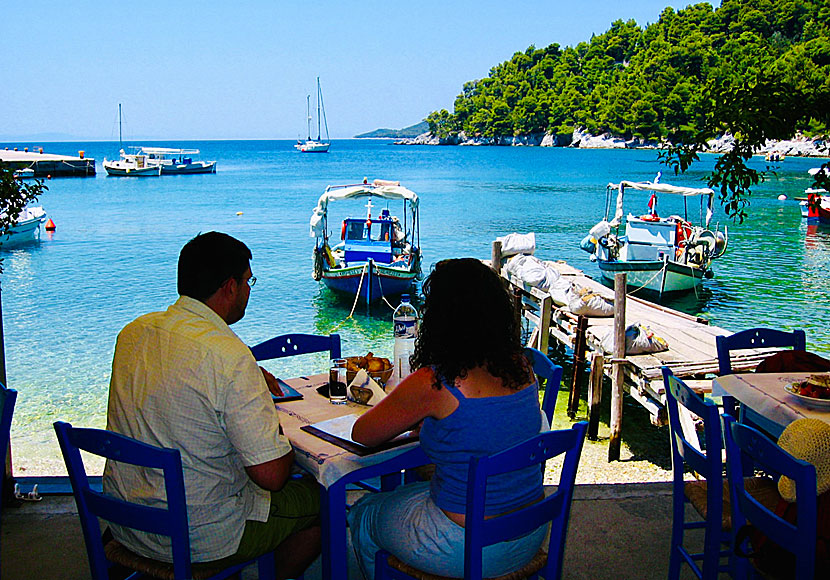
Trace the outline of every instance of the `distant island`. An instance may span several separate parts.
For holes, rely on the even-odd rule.
[[[383,128],[354,136],[357,138],[390,138],[395,139],[410,138],[414,138],[424,133],[429,131],[429,125],[425,120],[419,123],[402,129],[389,129]]]

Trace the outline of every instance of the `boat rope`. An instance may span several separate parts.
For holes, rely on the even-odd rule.
[[[349,314],[346,318],[333,328],[329,331],[331,333],[340,328],[349,319],[353,318],[353,314],[355,310],[360,296],[360,292],[362,288],[363,281],[369,265],[367,261],[362,270],[358,288],[356,292],[355,299],[353,305]]]
[[[639,287],[627,293],[628,294],[632,294],[641,290],[650,284],[656,277],[667,269],[667,262],[664,262],[663,266],[657,271],[656,271],[654,275],[643,284]]]
[[[388,301],[382,288],[382,279],[378,272],[378,275],[377,277],[381,298],[391,310],[395,311],[395,307]]]

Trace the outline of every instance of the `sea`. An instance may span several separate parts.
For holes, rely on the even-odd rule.
[[[330,291],[311,277],[313,240],[309,233],[310,214],[327,185],[360,183],[365,178],[395,180],[420,195],[420,241],[425,273],[439,260],[455,257],[490,258],[492,240],[510,233],[535,233],[538,258],[564,261],[599,279],[599,269],[578,246],[591,227],[606,215],[606,184],[623,180],[651,180],[661,170],[663,182],[700,188],[716,157],[706,156],[686,174],[677,176],[659,163],[655,150],[584,150],[563,148],[400,146],[388,140],[335,140],[328,154],[304,154],[294,150],[292,141],[208,141],[144,142],[140,145],[198,148],[202,159],[218,161],[216,174],[130,178],[108,177],[100,161],[118,156],[118,142],[0,143],[4,147],[43,147],[44,152],[96,158],[96,177],[47,179],[47,190],[39,200],[57,229],[42,233],[39,243],[2,252],[2,307],[7,383],[19,393],[12,426],[12,451],[15,476],[33,476],[65,473],[51,423],[59,419],[83,426],[104,427],[111,361],[117,334],[124,325],[141,314],[164,309],[176,300],[176,262],[181,247],[198,232],[223,231],[244,241],[253,252],[252,269],[257,280],[244,318],[232,327],[244,342],[253,345],[280,333],[340,333],[344,355],[392,356],[392,306],[382,302],[367,308]],[[737,224],[716,204],[712,226],[728,231],[729,246],[700,290],[663,303],[733,331],[757,326],[806,330],[809,350],[830,356],[830,231],[806,226],[795,200],[812,182],[807,170],[822,163],[819,159],[786,158],[753,191],[746,221]],[[290,377],[322,372],[329,362],[322,353],[267,363],[276,376]],[[366,216],[363,201],[332,203],[331,216]],[[684,214],[683,201],[664,194],[657,202],[660,215]],[[627,192],[626,207],[635,214],[647,212],[648,192]],[[689,202],[689,217],[698,218],[700,205]],[[761,157],[751,163],[759,170],[767,167]],[[395,216],[402,210],[394,202],[388,206]]]

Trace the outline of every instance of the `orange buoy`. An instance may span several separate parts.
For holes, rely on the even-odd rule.
[[[52,219],[51,218],[46,222],[45,229],[48,231],[55,231],[56,227]]]

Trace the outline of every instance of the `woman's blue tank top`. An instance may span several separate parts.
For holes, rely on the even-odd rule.
[[[467,478],[470,458],[488,456],[513,446],[538,434],[543,426],[536,383],[509,395],[480,398],[465,398],[458,388],[444,383],[443,387],[455,396],[459,403],[458,409],[444,419],[425,418],[420,434],[421,447],[436,466],[430,489],[432,499],[439,508],[458,513],[466,513]],[[542,492],[543,474],[538,464],[525,469],[488,478],[485,515],[497,515],[536,500]]]

